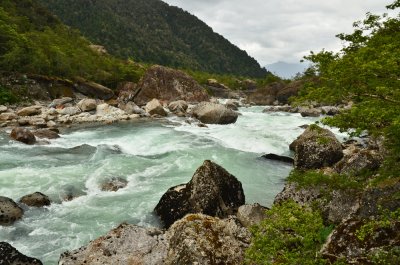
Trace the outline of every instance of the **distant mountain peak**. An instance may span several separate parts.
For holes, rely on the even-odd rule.
[[[284,78],[289,79],[293,77],[298,73],[302,73],[307,69],[308,65],[307,63],[290,63],[282,61],[277,61],[277,62],[270,64],[269,64],[264,67],[269,71],[280,77]]]

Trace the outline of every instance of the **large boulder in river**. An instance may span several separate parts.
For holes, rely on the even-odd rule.
[[[174,101],[169,103],[168,107],[171,112],[176,113],[185,113],[188,108],[188,103],[186,101],[182,100],[177,100],[179,101]]]
[[[155,212],[160,218],[166,227],[168,227],[188,213],[201,213],[222,218],[235,214],[238,208],[245,203],[245,197],[241,182],[236,179],[236,177],[232,175],[220,166],[208,160],[206,160],[196,171],[189,183],[170,188],[162,197],[155,208]]]
[[[208,101],[209,97],[205,89],[198,84],[195,80],[188,75],[180,71],[156,65],[149,68],[138,84],[136,92],[133,97],[133,101],[140,106],[144,105],[154,98],[167,101],[184,100],[188,102],[195,102]]]
[[[238,113],[232,110],[221,104],[206,102],[202,102],[193,108],[192,111],[193,116],[199,120],[203,123],[210,124],[226,124],[235,123],[238,117]]]
[[[23,210],[11,199],[6,197],[0,196],[0,225],[10,225],[12,224],[23,216]]]
[[[337,162],[343,157],[342,145],[331,131],[320,127],[316,125],[311,125],[289,146],[295,152],[294,163],[295,168],[306,169],[315,169],[334,165]]]
[[[36,143],[36,139],[33,133],[27,129],[19,127],[16,127],[15,129],[14,127],[10,134],[10,137],[15,140],[23,143],[31,145],[35,143]]]
[[[151,101],[146,104],[145,109],[148,114],[153,115],[167,116],[167,112],[164,109],[160,102],[156,99],[152,99]]]
[[[114,264],[123,265],[138,264],[155,265],[164,264],[164,260],[167,250],[166,241],[162,231],[154,228],[144,228],[134,225],[126,224],[122,224],[105,235],[92,241],[88,245],[76,250],[66,252],[61,254],[58,265],[75,265],[82,264],[93,265]]]
[[[42,138],[51,139],[55,139],[60,138],[60,136],[57,131],[59,130],[45,129],[40,129],[33,132],[33,134],[38,138],[44,139]]]
[[[44,194],[39,192],[35,192],[35,193],[23,196],[20,200],[20,203],[22,203],[28,206],[35,207],[41,207],[48,206],[52,203],[51,202],[48,196]]]
[[[9,265],[42,265],[42,263],[40,260],[26,256],[21,253],[7,242],[0,242],[0,264]]]
[[[167,257],[164,264],[172,265],[179,264],[201,264],[205,265],[222,264],[243,264],[245,249],[249,246],[250,240],[250,234],[248,230],[242,227],[238,221],[234,218],[222,220],[212,217],[200,214],[191,214],[176,222],[172,225],[166,233],[169,245],[168,250]]]

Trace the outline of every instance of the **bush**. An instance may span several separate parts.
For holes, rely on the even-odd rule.
[[[4,104],[8,103],[10,104],[15,103],[19,101],[17,97],[8,89],[1,86],[0,87],[0,104]]]

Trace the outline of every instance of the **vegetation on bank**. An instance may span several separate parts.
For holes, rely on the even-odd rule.
[[[177,7],[170,6],[159,0],[99,0],[95,1],[77,0],[38,0],[46,6],[66,24],[80,30],[82,34],[97,44],[104,45],[110,53],[120,58],[129,58],[148,63],[205,72],[262,78],[268,73],[265,69],[260,67],[257,61],[245,52],[232,44],[222,36],[214,32],[210,27],[193,15]]]

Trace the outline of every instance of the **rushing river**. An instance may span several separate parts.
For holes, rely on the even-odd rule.
[[[288,146],[303,130],[299,126],[314,122],[317,118],[302,118],[299,114],[277,113],[262,113],[262,107],[241,108],[241,115],[235,124],[227,125],[211,125],[207,128],[202,128],[189,124],[178,118],[172,118],[168,121],[137,122],[77,129],[64,133],[61,138],[54,140],[48,145],[27,146],[10,140],[7,134],[0,134],[0,195],[10,197],[16,201],[24,195],[39,191],[49,196],[53,202],[51,206],[42,209],[23,207],[25,211],[23,219],[8,227],[0,227],[0,241],[7,241],[23,253],[40,259],[46,264],[57,264],[60,253],[66,250],[76,249],[108,231],[122,222],[126,222],[146,226],[157,226],[158,222],[152,211],[162,195],[169,187],[188,182],[195,171],[205,159],[213,160],[238,178],[243,184],[247,203],[258,202],[267,206],[271,205],[276,194],[282,189],[285,178],[291,170],[290,165],[259,159],[260,155],[267,153],[290,155]],[[129,181],[128,186],[115,192],[100,191],[99,184],[111,177],[120,177]],[[61,201],[62,195],[71,191],[83,195],[71,201]]]

